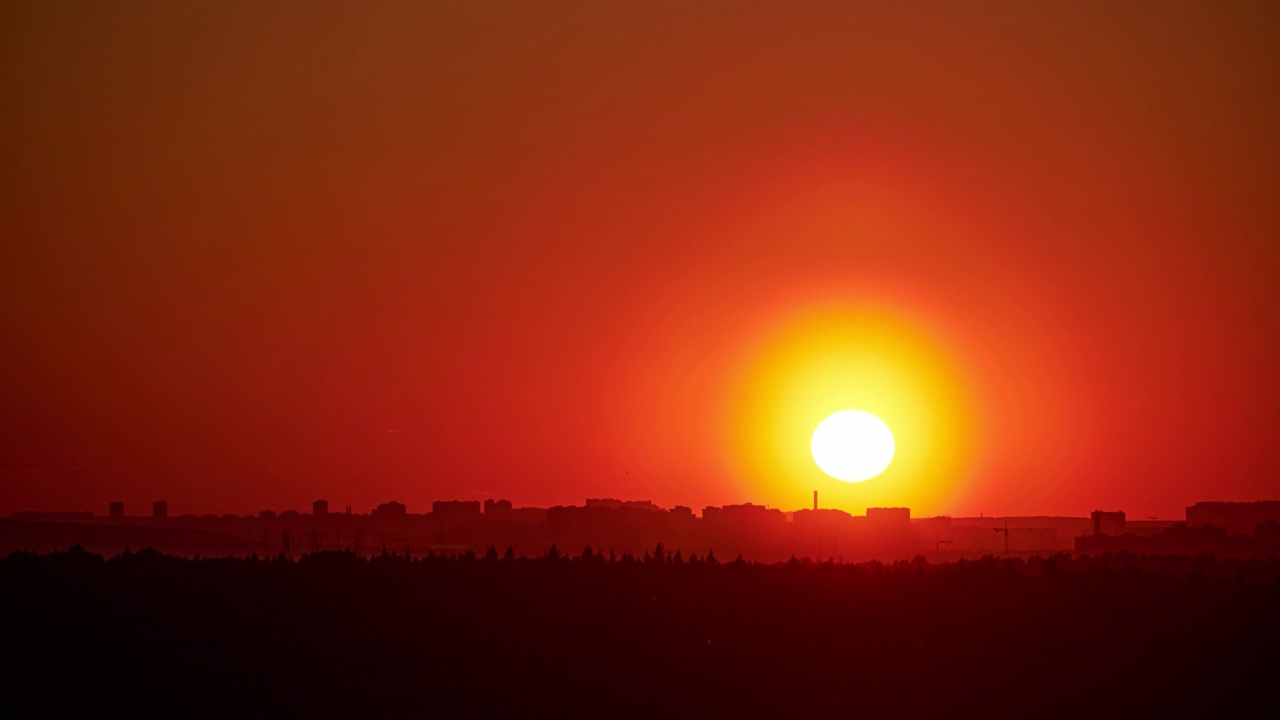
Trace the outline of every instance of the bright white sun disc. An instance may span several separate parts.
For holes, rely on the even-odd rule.
[[[888,425],[876,415],[860,410],[842,410],[831,415],[819,423],[813,434],[811,442],[811,452],[816,463],[823,472],[836,479],[847,482],[862,482],[880,475],[891,463],[895,449],[894,437]]]

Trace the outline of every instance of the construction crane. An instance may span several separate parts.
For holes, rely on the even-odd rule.
[[[1005,520],[1003,528],[993,528],[994,533],[995,532],[1004,534],[1004,551],[1007,555],[1010,551],[1010,542],[1009,537],[1011,531],[1031,531],[1035,528],[1009,528],[1008,524],[1008,520]]]

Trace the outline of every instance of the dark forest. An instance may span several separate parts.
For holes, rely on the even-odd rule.
[[[1273,717],[1280,709],[1273,664],[1280,635],[1280,561],[1123,555],[963,561],[844,564],[803,560],[772,564],[669,554],[660,547],[639,557],[549,552],[534,559],[501,552],[409,558],[387,553],[368,559],[334,551],[286,558],[183,559],[146,550],[107,558],[78,549],[43,555],[17,552],[0,561],[0,643],[5,649],[4,696],[13,716],[320,717],[661,717],[665,716],[828,717],[956,716],[961,717]]]

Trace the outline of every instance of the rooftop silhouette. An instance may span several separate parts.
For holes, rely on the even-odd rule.
[[[167,501],[155,501],[152,515],[128,515],[122,502],[111,502],[107,514],[18,512],[0,520],[0,552],[24,550],[48,552],[77,545],[109,555],[131,548],[152,547],[181,556],[295,555],[326,550],[349,550],[365,556],[387,546],[418,557],[432,553],[484,553],[490,546],[538,556],[554,543],[564,553],[575,554],[589,546],[617,553],[643,553],[661,543],[670,550],[703,555],[712,550],[726,556],[773,563],[794,557],[845,562],[890,561],[921,556],[935,563],[993,555],[1027,555],[1063,552],[1091,553],[1126,550],[1138,552],[1216,553],[1242,557],[1269,557],[1277,554],[1274,526],[1280,522],[1280,500],[1245,503],[1199,502],[1187,508],[1185,520],[1132,520],[1122,511],[1096,511],[1089,517],[912,517],[910,508],[869,508],[864,516],[827,508],[788,511],[752,504],[704,507],[698,514],[688,507],[663,508],[649,501],[591,498],[581,506],[516,507],[508,500],[436,500],[428,512],[414,513],[403,503],[387,500],[369,513],[329,512],[327,499],[312,502],[312,512],[263,510],[254,516],[169,515]]]

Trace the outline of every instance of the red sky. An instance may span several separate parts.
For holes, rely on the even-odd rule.
[[[1280,9],[1270,3],[701,3],[697,4],[521,3],[8,3],[0,11],[0,509],[104,509],[106,501],[169,499],[173,513],[300,508],[319,496],[362,511],[391,498],[424,512],[432,499],[508,497],[520,505],[568,504],[607,495],[695,506],[749,501],[804,507],[813,486],[856,513],[869,502],[911,505],[917,514],[1083,514],[1098,507],[1177,519],[1194,500],[1280,497],[1276,435],[1280,414],[1280,203]],[[899,317],[938,352],[933,366],[965,402],[941,408],[964,450],[929,464],[928,493],[901,476],[877,478],[874,492],[822,485],[811,467],[773,485],[755,478],[743,450],[744,378],[793,323],[828,309]]]

